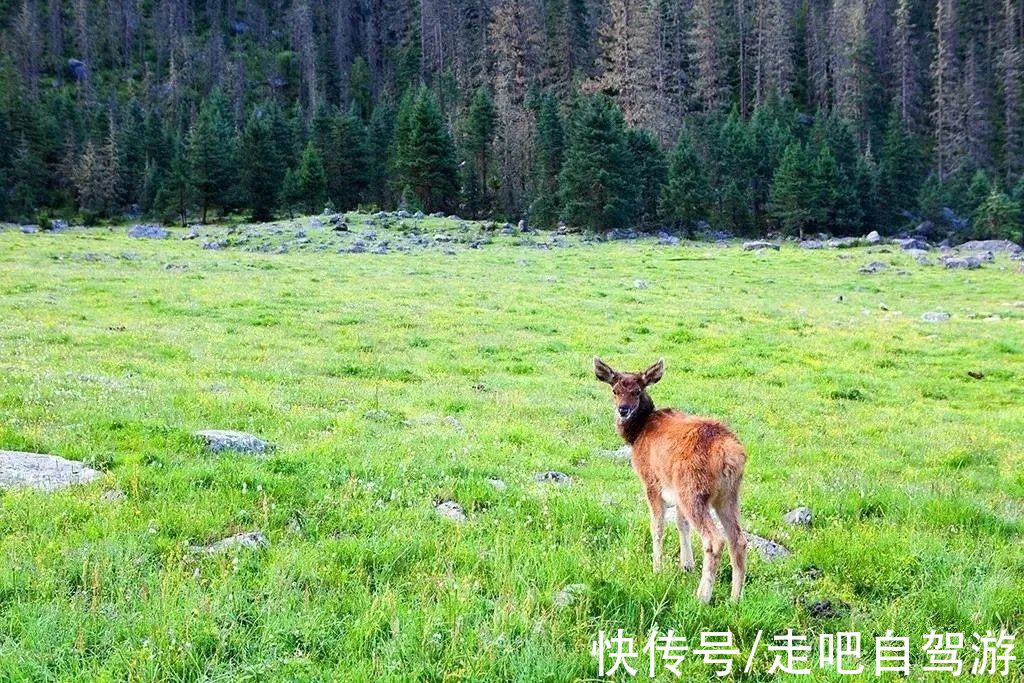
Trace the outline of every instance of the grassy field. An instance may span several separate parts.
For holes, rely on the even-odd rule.
[[[198,240],[131,240],[120,230],[95,229],[53,235],[0,231],[0,449],[53,453],[88,462],[106,473],[98,482],[49,494],[23,490],[0,492],[0,680],[577,680],[597,677],[590,645],[600,628],[645,637],[653,625],[687,635],[730,628],[745,658],[757,633],[861,631],[866,669],[874,673],[872,638],[890,629],[912,638],[914,680],[920,679],[922,633],[1021,629],[1024,604],[1024,275],[1006,258],[969,273],[919,265],[903,253],[867,253],[865,249],[753,253],[710,245],[658,246],[653,239],[538,250],[501,238],[478,250],[429,248],[383,255],[200,249]],[[619,447],[608,389],[591,376],[594,354],[628,370],[665,358],[668,372],[651,393],[657,404],[725,418],[750,450],[743,499],[744,528],[787,545],[794,555],[769,564],[752,551],[745,600],[729,604],[727,562],[710,607],[694,601],[697,574],[652,573],[646,509],[633,470],[607,453]],[[205,427],[250,430],[277,445],[268,457],[209,453],[191,432]],[[252,529],[266,533],[270,547],[206,556],[187,548]],[[781,516],[799,504],[813,508],[811,527],[789,527]],[[780,680],[764,652],[744,680]],[[464,506],[468,520],[459,525],[434,511],[447,499]],[[710,668],[694,656],[683,661],[684,680],[710,678]],[[547,469],[570,475],[568,486],[533,481]],[[891,267],[869,276],[857,268],[876,259]],[[945,323],[922,322],[922,312],[949,311]],[[569,605],[555,594],[577,583]],[[674,533],[668,533],[666,557],[678,552]],[[1024,679],[1019,661],[1007,679]],[[814,680],[841,679],[815,669]],[[808,609],[826,598],[832,610]]]

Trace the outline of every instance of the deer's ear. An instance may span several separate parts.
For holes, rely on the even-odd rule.
[[[651,366],[643,372],[642,377],[645,385],[649,385],[657,383],[662,377],[664,373],[664,359],[659,359],[659,361]]]
[[[618,373],[598,357],[595,357],[593,362],[595,375],[598,380],[610,384],[614,384],[617,378]]]

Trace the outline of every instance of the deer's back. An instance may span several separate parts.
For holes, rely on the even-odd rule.
[[[740,442],[726,425],[714,419],[690,415],[673,409],[662,409],[652,413],[645,427],[633,445],[633,467],[645,484],[657,486],[666,492],[666,500],[681,495],[704,494],[714,500],[726,487],[738,487],[746,460],[746,454]]]

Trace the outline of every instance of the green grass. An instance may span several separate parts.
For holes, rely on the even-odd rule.
[[[695,638],[701,630],[732,629],[745,656],[757,633],[862,631],[866,666],[873,675],[872,638],[888,629],[913,637],[915,680],[921,677],[920,635],[929,631],[1019,630],[1024,612],[1024,276],[1006,259],[970,273],[919,266],[903,254],[797,250],[759,254],[707,245],[662,248],[651,241],[600,244],[545,251],[513,246],[509,237],[475,251],[372,254],[251,253],[200,249],[198,242],[130,240],[119,231],[92,230],[56,235],[0,232],[0,448],[52,453],[87,461],[106,472],[99,482],[50,494],[13,490],[0,493],[0,680],[577,680],[597,676],[589,645],[600,628],[644,636],[654,624]],[[670,569],[652,576],[646,510],[632,469],[601,452],[618,446],[609,392],[589,370],[594,353],[627,370],[666,358],[667,376],[651,392],[657,404],[722,417],[734,427],[750,453],[742,498],[745,527],[789,546],[792,557],[769,565],[752,551],[745,600],[737,607],[727,602],[728,569],[723,569],[712,606],[698,606],[693,596],[698,576]],[[209,455],[190,433],[207,427],[253,431],[277,445],[270,456]],[[271,540],[268,549],[197,558],[187,547],[257,528]],[[468,523],[459,526],[435,513],[434,503],[451,498],[467,509]],[[789,528],[780,517],[801,503],[814,509],[813,527]],[[805,605],[825,597],[842,606],[835,618],[812,617]],[[555,605],[554,593],[571,582],[588,588],[567,608]],[[534,483],[533,474],[553,468],[574,477],[569,486]],[[745,680],[776,680],[763,653]],[[857,273],[861,264],[878,258],[896,266],[873,276]],[[689,678],[708,679],[708,667],[690,657],[684,666]],[[929,309],[953,314],[946,324],[920,321]],[[127,494],[120,502],[100,498],[113,487]],[[678,548],[671,532],[665,551],[673,559]],[[501,492],[486,482],[495,476],[509,485]]]

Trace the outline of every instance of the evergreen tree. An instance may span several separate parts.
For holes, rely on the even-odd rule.
[[[111,216],[118,206],[121,188],[120,171],[118,165],[118,153],[112,125],[111,130],[104,145],[96,145],[91,141],[87,143],[77,161],[73,176],[75,190],[80,207],[90,218]]]
[[[335,207],[341,210],[350,210],[356,208],[366,192],[369,182],[368,142],[364,124],[360,118],[352,114],[344,114],[333,117],[327,139],[327,146],[324,150],[324,167],[327,173],[328,187],[328,194]]]
[[[396,180],[400,187],[408,187],[416,196],[421,207],[428,212],[449,206],[456,192],[456,169],[454,147],[435,98],[424,87],[415,94],[408,93],[400,106],[396,126],[394,160]]]
[[[319,152],[310,140],[305,148],[298,166],[292,178],[294,186],[295,198],[310,214],[318,212],[325,202],[327,197],[327,178]]]
[[[234,128],[231,122],[226,100],[220,90],[214,90],[202,104],[198,118],[190,132],[188,146],[188,160],[190,168],[190,179],[200,206],[202,223],[206,222],[209,208],[214,207],[224,208],[230,205],[235,182]]]
[[[562,121],[555,95],[550,92],[546,92],[540,97],[536,120],[535,153],[535,167],[532,184],[533,199],[529,212],[531,223],[544,227],[553,227],[558,220],[560,208],[558,199],[559,189],[559,175],[562,165],[565,140]]]
[[[353,108],[353,113],[365,123],[369,122],[373,109],[371,86],[371,77],[368,64],[361,54],[353,60],[349,73],[349,91]]]
[[[241,171],[241,187],[244,204],[250,209],[254,221],[265,221],[270,219],[278,201],[278,192],[285,170],[284,165],[278,155],[270,122],[263,109],[257,108],[250,116],[241,137],[238,154]]]
[[[653,134],[646,130],[629,128],[626,132],[626,140],[629,153],[630,176],[634,195],[633,215],[638,224],[645,225],[654,220],[658,212],[658,202],[666,182],[667,172],[667,164],[665,156]]]
[[[786,234],[797,235],[802,239],[805,231],[813,225],[817,218],[813,204],[817,197],[817,192],[812,174],[812,162],[808,159],[804,145],[795,139],[786,147],[779,167],[775,174],[771,188],[770,215],[779,222],[781,228]]]
[[[972,229],[972,236],[976,239],[1011,239],[1019,238],[1024,242],[1024,235],[1021,231],[1021,224],[1022,210],[1020,203],[998,189],[994,187],[989,195],[981,202],[974,214]]]
[[[464,127],[465,148],[470,161],[466,187],[466,193],[470,210],[477,214],[489,208],[488,189],[488,171],[490,163],[490,151],[496,120],[496,113],[488,88],[481,86],[475,93],[469,107]]]
[[[172,139],[169,145],[170,156],[157,189],[154,194],[154,208],[166,221],[178,221],[184,226],[187,220],[187,214],[194,200],[194,189],[191,183],[191,176],[186,145],[179,139]]]
[[[684,228],[689,236],[696,224],[708,218],[710,192],[702,163],[692,144],[689,131],[685,130],[680,133],[678,141],[669,158],[667,181],[662,191],[659,204],[660,216],[671,223]]]
[[[910,135],[901,111],[894,108],[889,117],[883,142],[878,172],[878,186],[879,196],[878,209],[883,220],[897,220],[902,212],[908,211],[914,207],[921,182],[921,162],[917,147]]]
[[[389,174],[392,167],[392,159],[395,119],[395,110],[389,103],[381,103],[374,108],[369,122],[367,138],[367,161],[365,165],[367,188],[366,192],[371,200],[376,202],[378,206],[389,205]]]

